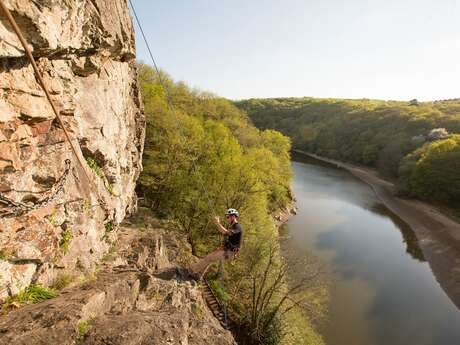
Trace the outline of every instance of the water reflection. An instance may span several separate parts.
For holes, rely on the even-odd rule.
[[[311,173],[315,173],[309,177],[309,193],[312,197],[330,200],[330,198],[344,201],[348,203],[352,203],[360,207],[367,209],[380,216],[391,219],[395,226],[401,233],[407,246],[406,251],[415,259],[422,261],[426,261],[414,233],[411,229],[404,221],[375,199],[374,192],[364,184],[352,175],[347,172],[328,163],[317,160],[305,155],[293,152],[292,158],[296,162],[308,164]]]
[[[291,237],[291,248],[300,252],[311,251],[334,268],[335,282],[331,289],[330,320],[322,326],[322,331],[329,345],[404,345],[408,344],[433,345],[460,345],[460,313],[441,289],[424,259],[415,236],[408,226],[379,203],[371,189],[346,172],[319,164],[303,157],[301,162],[293,162],[294,175],[293,188],[298,201],[299,213],[288,224],[288,232]]]
[[[396,228],[400,230],[406,245],[406,252],[416,259],[424,263],[426,260],[420,247],[417,238],[415,234],[407,224],[403,220],[393,213],[387,209],[384,205],[380,203],[376,203],[371,207],[372,211],[379,215],[383,217],[389,217],[394,224]]]

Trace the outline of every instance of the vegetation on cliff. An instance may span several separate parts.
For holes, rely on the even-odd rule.
[[[429,102],[419,102],[415,100],[408,102],[372,100],[317,99],[313,98],[275,98],[273,99],[251,99],[235,103],[239,108],[247,111],[254,124],[260,128],[269,128],[278,130],[292,139],[294,147],[328,157],[373,167],[388,178],[399,179],[401,191],[426,200],[433,200],[459,208],[460,192],[460,183],[458,176],[460,161],[458,137],[451,134],[460,133],[460,100],[452,100]]]
[[[284,207],[291,201],[290,188],[291,175],[290,160],[291,141],[279,132],[272,130],[260,131],[251,124],[245,113],[226,100],[205,92],[193,89],[181,82],[175,82],[165,73],[161,73],[162,85],[157,74],[150,66],[139,64],[139,80],[144,101],[147,126],[143,161],[144,169],[140,177],[139,191],[154,212],[160,216],[174,221],[180,231],[186,234],[194,255],[203,255],[219,246],[221,238],[210,220],[212,216],[221,214],[229,207],[237,208],[242,215],[241,222],[245,229],[244,245],[240,258],[227,266],[225,278],[226,291],[220,295],[227,299],[231,312],[238,317],[238,321],[245,331],[244,338],[251,344],[277,344],[283,341],[299,341],[315,339],[315,343],[322,343],[311,327],[304,327],[305,317],[293,316],[306,301],[303,287],[291,288],[286,277],[287,266],[280,254],[276,229],[271,214]],[[288,324],[288,318],[297,320]],[[174,104],[173,110],[168,103]]]

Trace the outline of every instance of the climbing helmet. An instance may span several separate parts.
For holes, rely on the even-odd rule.
[[[239,216],[239,212],[236,209],[230,208],[226,211],[225,215],[235,215],[237,217]]]

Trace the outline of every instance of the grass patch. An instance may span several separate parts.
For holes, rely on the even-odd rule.
[[[59,226],[57,219],[57,214],[56,210],[53,210],[52,214],[47,217],[46,217],[48,221],[49,221],[51,225],[55,227]]]
[[[102,258],[102,261],[105,262],[109,262],[115,260],[118,255],[118,251],[116,247],[114,246],[112,246],[107,253],[106,252]]]
[[[94,319],[90,319],[88,320],[82,320],[78,322],[75,328],[76,333],[76,337],[77,341],[83,341],[88,333],[91,327],[91,323],[93,320]]]
[[[162,302],[164,298],[159,291],[153,290],[152,290],[147,293],[146,296],[149,301],[153,301],[156,303]]]
[[[113,184],[111,184],[108,182],[107,181],[106,187],[107,191],[112,195],[116,197],[119,197],[120,195],[116,193],[115,192],[113,188]]]
[[[96,274],[93,272],[89,273],[88,273],[80,275],[78,279],[79,284],[85,284],[96,279]]]
[[[191,306],[191,310],[196,319],[201,319],[202,317],[202,310],[200,306],[196,303],[193,303]]]
[[[90,213],[91,209],[91,207],[90,203],[88,199],[84,199],[83,202],[82,207],[84,212],[86,213]]]
[[[96,175],[103,179],[106,178],[104,173],[102,169],[95,160],[91,157],[85,157],[86,160],[89,167],[94,171]]]
[[[51,285],[51,289],[56,290],[61,290],[68,286],[75,280],[75,276],[71,274],[67,273],[63,273],[59,275],[58,275],[54,281],[52,287]]]
[[[222,288],[220,283],[217,279],[215,280],[209,280],[210,286],[216,295],[216,296],[220,302],[229,300],[229,296]]]
[[[4,249],[0,250],[0,260],[8,261],[9,260],[15,256],[15,253],[13,249]]]
[[[101,239],[103,240],[107,238],[110,233],[114,230],[114,226],[112,221],[110,221],[104,224],[105,230],[105,232]]]
[[[61,239],[59,243],[59,247],[61,248],[64,253],[67,253],[69,249],[70,243],[73,237],[73,236],[70,230],[64,230],[61,235]]]
[[[2,307],[2,312],[6,313],[14,306],[20,304],[33,304],[41,302],[45,300],[51,299],[57,296],[57,294],[54,290],[46,288],[40,285],[36,284],[31,284],[30,286],[23,290],[15,296],[8,297]]]
[[[104,269],[103,265],[99,264],[98,263],[95,267],[93,274],[97,279],[97,274],[101,272],[102,270],[103,272],[103,267]]]
[[[110,194],[114,196],[119,197],[119,195],[118,194],[114,192],[113,185],[108,180],[104,173],[102,168],[99,165],[94,158],[87,156],[89,157],[85,157],[86,161],[88,165],[95,173],[95,174],[103,180],[105,188]]]

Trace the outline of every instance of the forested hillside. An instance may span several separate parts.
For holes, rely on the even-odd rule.
[[[245,113],[226,100],[205,92],[192,89],[181,82],[175,82],[164,72],[161,76],[162,82],[150,66],[139,64],[139,75],[142,95],[144,100],[147,125],[143,163],[144,169],[140,177],[139,191],[155,214],[171,221],[175,230],[186,234],[194,254],[200,256],[213,250],[220,245],[220,236],[210,219],[214,215],[221,215],[229,207],[237,208],[241,215],[240,220],[245,230],[243,249],[239,259],[226,266],[225,281],[226,290],[222,292],[217,283],[213,286],[220,298],[226,299],[232,314],[237,316],[237,321],[245,332],[244,336],[250,344],[289,344],[307,341],[311,344],[322,344],[321,339],[309,324],[309,316],[301,311],[318,303],[317,313],[321,312],[320,302],[323,291],[321,284],[307,276],[312,272],[306,267],[304,276],[299,280],[309,281],[309,290],[304,289],[305,284],[288,287],[287,274],[288,264],[280,255],[277,232],[271,214],[285,207],[291,201],[290,190],[291,173],[290,162],[290,152],[291,146],[289,138],[274,130],[261,131],[252,125]]]
[[[419,102],[415,100],[408,102],[369,100],[316,99],[312,98],[275,98],[273,99],[253,99],[236,102],[237,107],[246,111],[256,126],[262,129],[270,128],[278,130],[292,139],[294,147],[328,157],[373,167],[388,178],[398,179],[400,192],[426,200],[444,203],[458,210],[460,206],[460,140],[456,133],[460,133],[460,99],[431,102]]]

